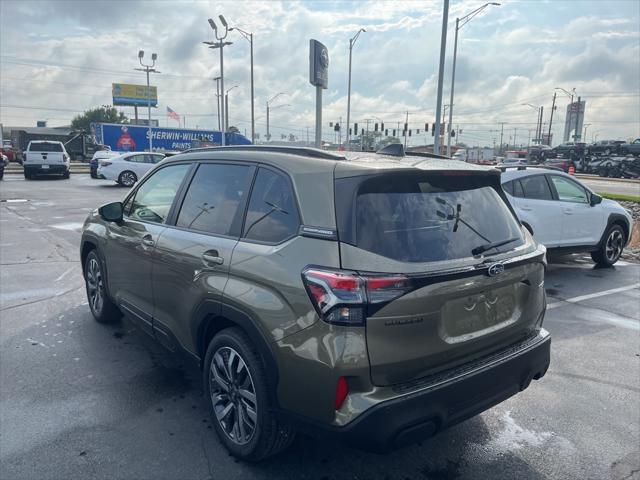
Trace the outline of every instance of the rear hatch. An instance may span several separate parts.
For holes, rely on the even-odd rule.
[[[25,159],[25,163],[35,163],[41,165],[59,165],[65,163],[66,152],[64,152],[63,146],[57,142],[38,142],[34,143],[32,142],[26,152]]]
[[[367,287],[366,335],[372,382],[380,386],[398,384],[417,380],[494,353],[530,336],[539,327],[544,307],[544,247],[537,247],[531,238],[523,232],[504,197],[497,172],[486,170],[462,170],[440,171],[419,170],[377,173],[370,175],[341,177],[337,168],[335,186],[342,269],[357,271]]]

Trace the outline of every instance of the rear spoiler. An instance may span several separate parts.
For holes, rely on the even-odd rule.
[[[411,156],[415,156],[427,158],[444,159],[450,159],[452,158],[447,156],[426,152],[417,152],[405,150],[403,144],[398,143],[396,144],[390,144],[376,151],[376,154],[394,156],[400,157]]]

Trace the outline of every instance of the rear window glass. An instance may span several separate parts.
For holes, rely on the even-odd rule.
[[[409,262],[421,262],[440,261],[470,257],[474,248],[491,243],[513,240],[507,244],[487,251],[487,255],[509,250],[523,244],[519,226],[509,209],[493,187],[477,177],[455,177],[435,175],[416,180],[415,176],[380,177],[363,183],[356,198],[356,245],[360,248],[395,260]]]
[[[62,152],[63,150],[62,145],[58,143],[32,143],[29,148],[29,151],[36,152]]]

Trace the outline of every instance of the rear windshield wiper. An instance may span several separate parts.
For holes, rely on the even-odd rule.
[[[488,243],[480,246],[476,247],[471,251],[472,255],[476,256],[481,254],[487,251],[519,240],[519,237],[514,237],[509,239],[497,242]]]

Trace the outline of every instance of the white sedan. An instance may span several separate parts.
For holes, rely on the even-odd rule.
[[[97,177],[112,180],[126,187],[130,188],[156,164],[163,160],[165,155],[156,153],[140,152],[130,152],[107,159],[100,159],[98,164]]]
[[[630,239],[633,223],[630,213],[615,201],[604,199],[571,176],[559,170],[530,167],[502,167],[501,183],[510,202],[522,223],[540,243],[544,244],[551,252],[556,251],[565,253],[580,252],[590,252],[593,260],[599,265],[610,266],[616,262]]]

